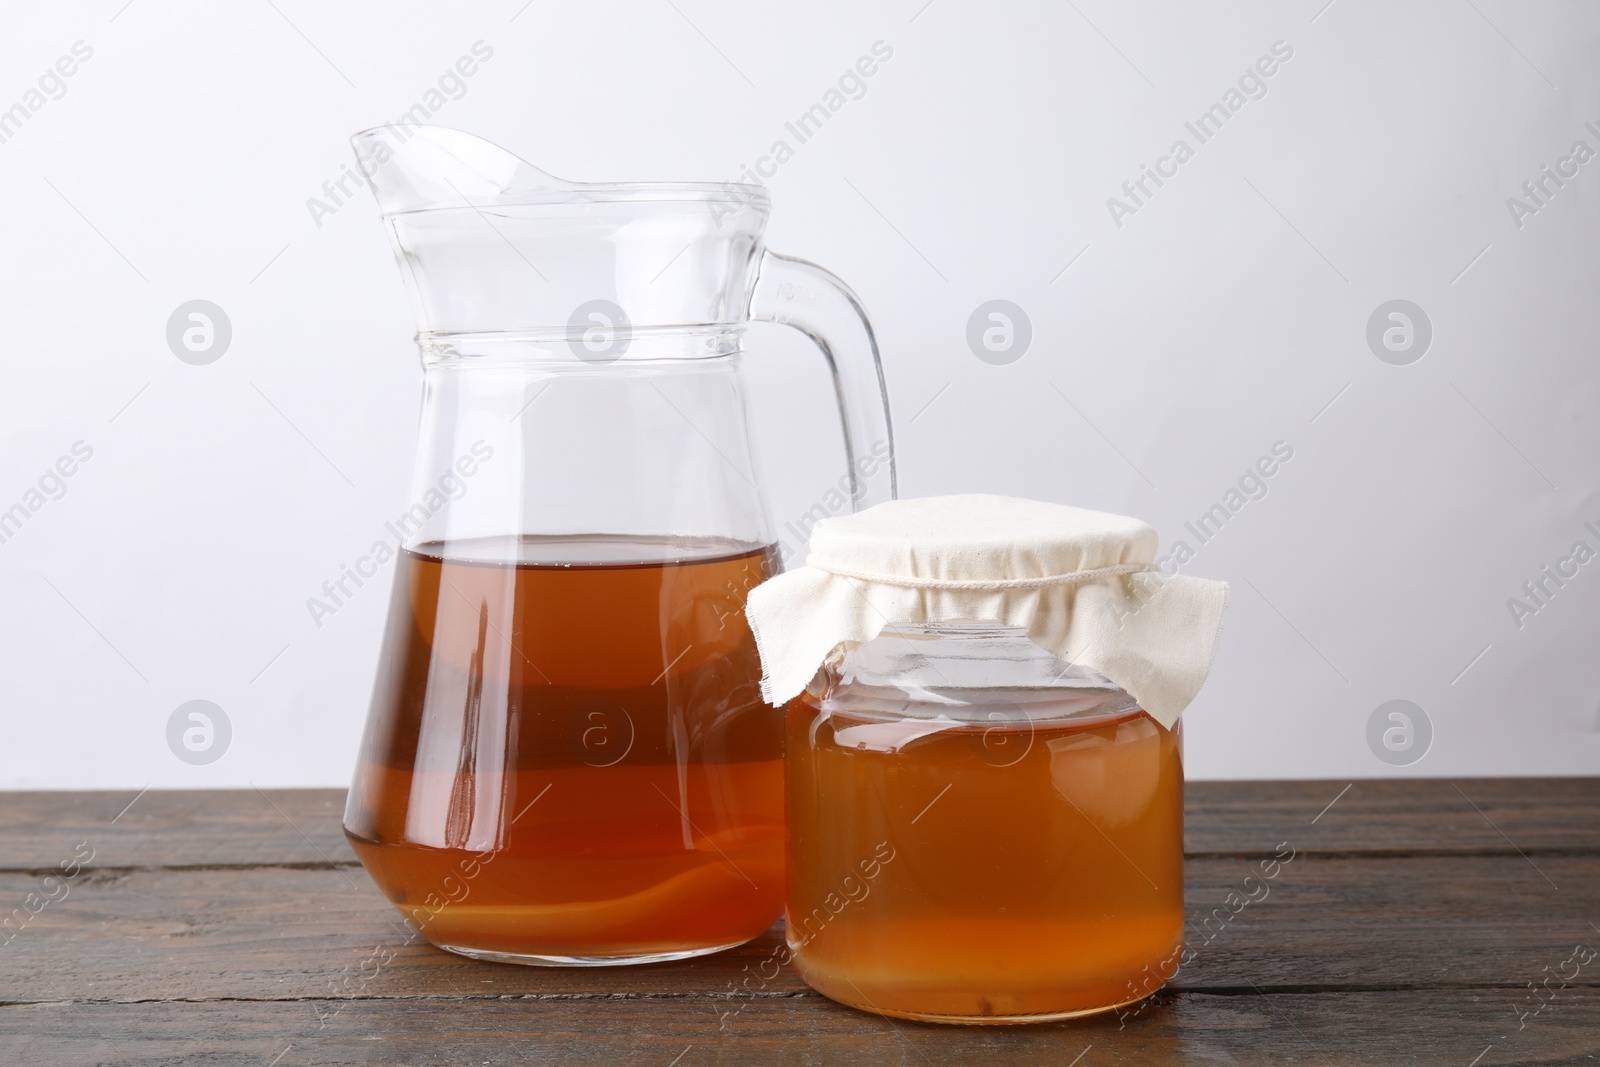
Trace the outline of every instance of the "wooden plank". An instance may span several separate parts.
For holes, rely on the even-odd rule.
[[[452,995],[714,995],[734,988],[778,948],[777,931],[734,951],[683,963],[642,968],[550,969],[484,964],[433,950],[412,937],[360,869],[87,870],[69,884],[65,898],[47,905],[15,932],[0,969],[0,1001],[137,1000],[197,996],[242,998]],[[1441,985],[1496,985],[1520,989],[1566,959],[1574,945],[1600,943],[1600,857],[1413,856],[1378,859],[1300,854],[1264,881],[1257,860],[1202,856],[1187,863],[1188,944],[1195,957],[1176,982],[1180,988],[1215,991]],[[42,881],[37,875],[0,874],[0,901],[22,902]],[[765,990],[784,994],[804,988],[787,968]],[[1600,962],[1583,980],[1600,983]]]
[[[1093,1067],[1174,1063],[1452,1067],[1591,1062],[1600,1055],[1600,996],[1559,999],[1519,1031],[1511,996],[1502,991],[1410,990],[1330,995],[1223,996],[1189,993],[1161,998],[1122,1029],[1114,1016],[1024,1027],[957,1028],[891,1021],[840,1007],[813,994],[749,1001],[737,1016],[720,1017],[710,1002],[672,999],[545,1001],[521,999],[219,1002],[132,1004],[47,1004],[0,1007],[0,1062],[84,1067],[111,1063],[142,1067],[227,1063],[297,1067],[304,1064],[653,1064],[662,1067],[763,1064],[916,1067],[1036,1063]]]
[[[95,866],[112,867],[357,863],[341,829],[345,790],[333,789],[228,790],[66,791],[0,792],[0,870],[32,870],[50,867],[71,858],[82,842],[93,848]]]
[[[1600,777],[1442,780],[1398,779],[1345,782],[1190,782],[1186,788],[1186,847],[1191,855],[1266,853],[1279,841],[1289,840],[1312,851],[1385,852],[1600,852]],[[93,846],[98,867],[356,863],[340,829],[344,790],[229,790],[0,793],[0,870],[40,870],[69,857],[81,841]]]
[[[1200,781],[1186,783],[1186,851],[1194,855],[1259,852],[1280,841],[1293,841],[1302,851],[1378,853],[1454,852],[1527,853],[1600,852],[1600,777],[1483,779],[1360,779],[1353,781]]]

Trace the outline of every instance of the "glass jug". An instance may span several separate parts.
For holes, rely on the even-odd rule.
[[[783,909],[783,723],[759,698],[760,663],[743,612],[745,593],[780,567],[747,427],[740,367],[742,334],[751,318],[786,323],[809,335],[827,357],[839,398],[854,507],[893,497],[894,467],[887,403],[872,330],[853,294],[828,271],[762,249],[770,200],[759,185],[583,184],[557,180],[486,141],[449,129],[409,126],[370,129],[352,140],[375,191],[416,309],[424,388],[412,507],[389,524],[400,549],[381,660],[344,824],[354,850],[385,895],[436,946],[477,958],[545,965],[606,965],[676,959],[726,949],[764,932]]]

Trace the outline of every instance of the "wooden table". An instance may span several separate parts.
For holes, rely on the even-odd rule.
[[[12,911],[0,945],[0,1062],[7,1065],[356,1064],[870,1064],[874,1067],[1017,1062],[1095,1067],[1105,1064],[1567,1064],[1600,1062],[1600,956],[1581,962],[1600,945],[1600,778],[1519,780],[1190,783],[1186,890],[1194,962],[1135,1015],[1029,1027],[951,1028],[892,1021],[844,1008],[811,992],[787,971],[753,994],[736,983],[775,947],[778,930],[739,950],[683,964],[580,971],[484,964],[439,952],[412,938],[357,864],[341,835],[339,791],[0,793],[0,915]],[[1241,906],[1247,874],[1291,848],[1265,896]]]

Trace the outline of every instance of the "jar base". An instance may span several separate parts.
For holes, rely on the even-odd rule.
[[[861,1002],[856,1002],[825,993],[829,998],[851,1008],[879,1015],[926,1023],[949,1025],[1029,1025],[1065,1021],[1117,1011],[1144,1000],[1160,990],[1154,990],[1117,1003],[1069,1010],[1021,1015],[949,1015],[922,1013],[907,1010],[885,1009]]]
[[[435,943],[435,948],[480,961],[556,968],[561,967],[582,968],[638,965],[678,961],[713,954],[737,947],[754,939],[747,938],[725,944],[670,952],[628,955],[573,956],[512,953]]]

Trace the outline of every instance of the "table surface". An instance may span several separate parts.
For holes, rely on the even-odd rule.
[[[787,969],[752,993],[739,982],[779,944],[780,929],[717,957],[647,967],[563,970],[480,963],[434,950],[410,934],[355,861],[340,832],[340,790],[0,793],[0,948],[0,1064],[641,1064],[682,1067],[704,1064],[1105,1064],[1570,1064],[1600,1060],[1600,778],[1189,783],[1187,800],[1186,897],[1193,962],[1135,1015],[1020,1027],[949,1028],[890,1020],[842,1007],[810,991]],[[1292,849],[1264,895],[1244,878]]]

